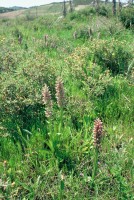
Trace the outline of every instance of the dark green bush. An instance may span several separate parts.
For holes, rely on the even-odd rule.
[[[72,20],[80,18],[80,17],[77,12],[74,12],[70,14],[70,20]]]
[[[96,12],[100,15],[108,17],[108,11],[105,6],[100,7],[96,8]]]
[[[134,7],[130,7],[126,8],[122,9],[122,10],[120,14],[120,19],[123,24],[126,28],[134,28]]]

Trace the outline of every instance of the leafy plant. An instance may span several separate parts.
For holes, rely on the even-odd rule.
[[[121,14],[120,12],[120,16],[119,16],[121,21],[126,28],[132,28],[133,30],[134,26],[134,7],[130,7],[122,9]]]
[[[108,41],[102,40],[96,40],[94,39],[92,43],[92,45],[90,45],[90,50],[91,52],[94,56],[94,61],[96,62],[104,68],[102,69],[109,69],[114,74],[125,74],[127,71],[129,64],[129,63],[133,56],[131,52],[126,47],[125,41],[120,42],[120,41],[113,39]]]

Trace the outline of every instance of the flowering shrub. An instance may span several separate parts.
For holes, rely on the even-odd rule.
[[[89,47],[91,54],[94,58],[94,62],[95,62],[100,65],[105,69],[109,69],[114,74],[119,74],[117,73],[123,74],[127,71],[129,63],[131,60],[133,56],[130,50],[126,48],[126,41],[119,41],[114,39],[110,40],[98,40],[94,39],[92,42],[92,44],[89,44]]]
[[[78,72],[78,75],[81,74],[81,76],[86,76],[83,74],[84,70],[88,70],[88,64],[89,60],[92,60],[93,63],[98,65],[102,67],[103,70],[109,70],[114,74],[119,74],[117,73],[123,74],[127,71],[129,64],[133,56],[131,51],[128,49],[126,49],[126,41],[123,41],[121,42],[117,40],[113,39],[110,41],[111,40],[106,40],[94,39],[85,45],[88,47],[86,47],[76,48],[74,52],[65,60],[68,64],[73,64],[72,73],[75,71],[75,76]],[[84,66],[86,66],[85,69],[84,68],[83,70]],[[79,71],[82,70],[82,72]]]
[[[68,68],[71,73],[73,77],[78,78],[82,77],[81,78],[81,79],[85,78],[84,66],[87,64],[87,59],[85,58],[88,58],[89,53],[89,49],[86,47],[77,47],[72,54],[70,54],[65,60],[66,65],[67,63]]]
[[[44,82],[48,84],[50,88],[54,88],[55,80],[55,68],[50,65],[50,61],[42,55],[40,54],[35,54],[33,57],[29,58],[28,59],[25,63],[25,65],[20,67],[21,68],[16,69],[16,71],[11,73],[7,81],[8,72],[4,72],[0,75],[1,83],[0,104],[1,119],[4,116],[8,118],[9,117],[13,118],[13,120],[17,122],[21,127],[25,126],[26,127],[25,123],[27,123],[29,127],[32,125],[33,121],[34,121],[38,119],[42,116],[42,106],[43,108],[41,94],[42,87],[44,86]]]
[[[102,95],[105,91],[105,90],[111,83],[111,79],[110,75],[109,70],[105,70],[107,71],[103,72],[102,68],[92,61],[93,59],[94,58],[90,59],[90,50],[86,47],[82,47],[84,48],[76,48],[74,52],[65,60],[66,63],[69,68],[71,75],[72,73],[72,78],[75,80],[81,80],[79,83],[79,87],[85,87],[85,91],[86,89],[88,93],[89,91],[89,97],[94,99],[95,95],[97,97]]]

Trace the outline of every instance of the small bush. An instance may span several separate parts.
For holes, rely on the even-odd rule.
[[[133,54],[130,50],[126,48],[126,41],[122,42],[112,39],[111,41],[107,40],[108,41],[102,40],[93,40],[89,47],[92,55],[93,55],[94,59],[95,62],[100,65],[105,69],[109,69],[114,75],[117,74],[123,74],[127,71],[129,64],[129,63],[133,56]]]
[[[93,8],[86,8],[88,9],[84,9],[79,11],[81,15],[82,15],[86,17],[96,13],[96,10]]]
[[[101,7],[96,8],[96,12],[100,15],[108,17],[108,9],[107,11],[106,7],[103,6]]]
[[[66,30],[72,30],[73,26],[69,23],[68,22],[64,22],[63,25],[63,27],[62,28]],[[60,24],[60,26],[61,26],[61,25]]]
[[[32,21],[36,19],[36,16],[33,15],[29,13],[27,13],[25,18],[27,22],[28,21]]]
[[[84,27],[80,27],[80,28],[76,30],[76,35],[78,36],[75,36],[79,39],[88,39],[90,36],[89,27],[88,27],[82,26]]]
[[[79,87],[82,87],[82,85],[87,86],[89,89],[90,87],[90,97],[93,97],[97,96],[97,97],[102,95],[105,89],[110,83],[111,79],[110,75],[109,70],[106,70],[105,73],[103,71],[101,67],[91,61],[92,59],[89,61],[90,50],[88,48],[82,47],[80,48],[76,48],[75,50],[65,61],[67,64],[74,80],[81,80]]]
[[[33,125],[33,122],[37,121],[42,118],[40,118],[42,114],[42,105],[41,92],[42,88],[46,82],[50,87],[50,89],[55,87],[54,86],[55,75],[55,71],[54,67],[50,66],[50,64],[48,60],[42,55],[37,54],[34,58],[29,59],[25,64],[26,65],[19,68],[14,72],[15,71],[10,72],[10,76],[7,81],[8,72],[3,72],[0,76],[0,77],[2,84],[1,83],[2,88],[0,96],[0,109],[1,115],[0,117],[1,121],[4,117],[4,122],[9,129],[9,123],[12,122],[16,123],[20,125],[20,127],[26,127],[26,124],[28,124],[28,128]],[[8,118],[9,119],[10,117],[11,121],[9,122]]]
[[[127,48],[126,47],[126,41],[122,41],[122,42],[119,41],[114,39],[110,40],[106,40],[94,39],[93,40],[87,43],[87,47],[80,48],[76,48],[74,52],[69,59],[67,59],[68,64],[72,64],[73,62],[73,67],[75,67],[76,68],[72,70],[83,69],[84,66],[88,65],[89,61],[90,60],[101,67],[104,70],[109,70],[115,75],[119,74],[123,74],[127,72],[128,68],[129,65],[133,56],[133,52]],[[84,77],[83,72],[77,71],[78,72],[78,76]],[[72,73],[76,74],[74,72],[74,71]]]
[[[77,12],[74,12],[70,14],[70,20],[75,20],[73,19],[82,20],[90,16],[99,14],[99,15],[108,17],[109,15],[109,10],[104,6],[96,8],[93,7],[84,9]]]
[[[77,12],[74,12],[70,14],[70,20],[74,20],[74,19],[78,20],[82,20],[87,17],[92,15],[96,14],[96,12],[95,8],[87,8],[89,9],[84,9]]]
[[[130,7],[128,8],[122,9],[121,13],[120,14],[120,19],[123,24],[126,28],[134,28],[134,7]]]

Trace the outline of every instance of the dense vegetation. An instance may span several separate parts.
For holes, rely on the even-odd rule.
[[[0,24],[0,97],[0,170],[1,177],[0,180],[1,199],[40,199],[44,200],[55,199],[80,200],[84,199],[111,200],[115,199],[126,200],[132,200],[134,196],[133,185],[133,147],[133,135],[134,125],[133,121],[134,111],[134,34],[133,26],[127,26],[122,19],[124,10],[117,16],[113,18],[108,8],[99,8],[99,12],[93,8],[89,8],[81,11],[68,14],[66,18],[59,18],[56,16],[52,16],[33,18],[27,16],[16,20],[5,19],[1,19]]]
[[[0,7],[0,13],[2,13],[14,11],[14,9],[10,8]]]
[[[25,9],[27,8],[15,6],[13,7],[8,8],[4,7],[0,7],[0,13],[12,12],[13,11],[24,9]]]

